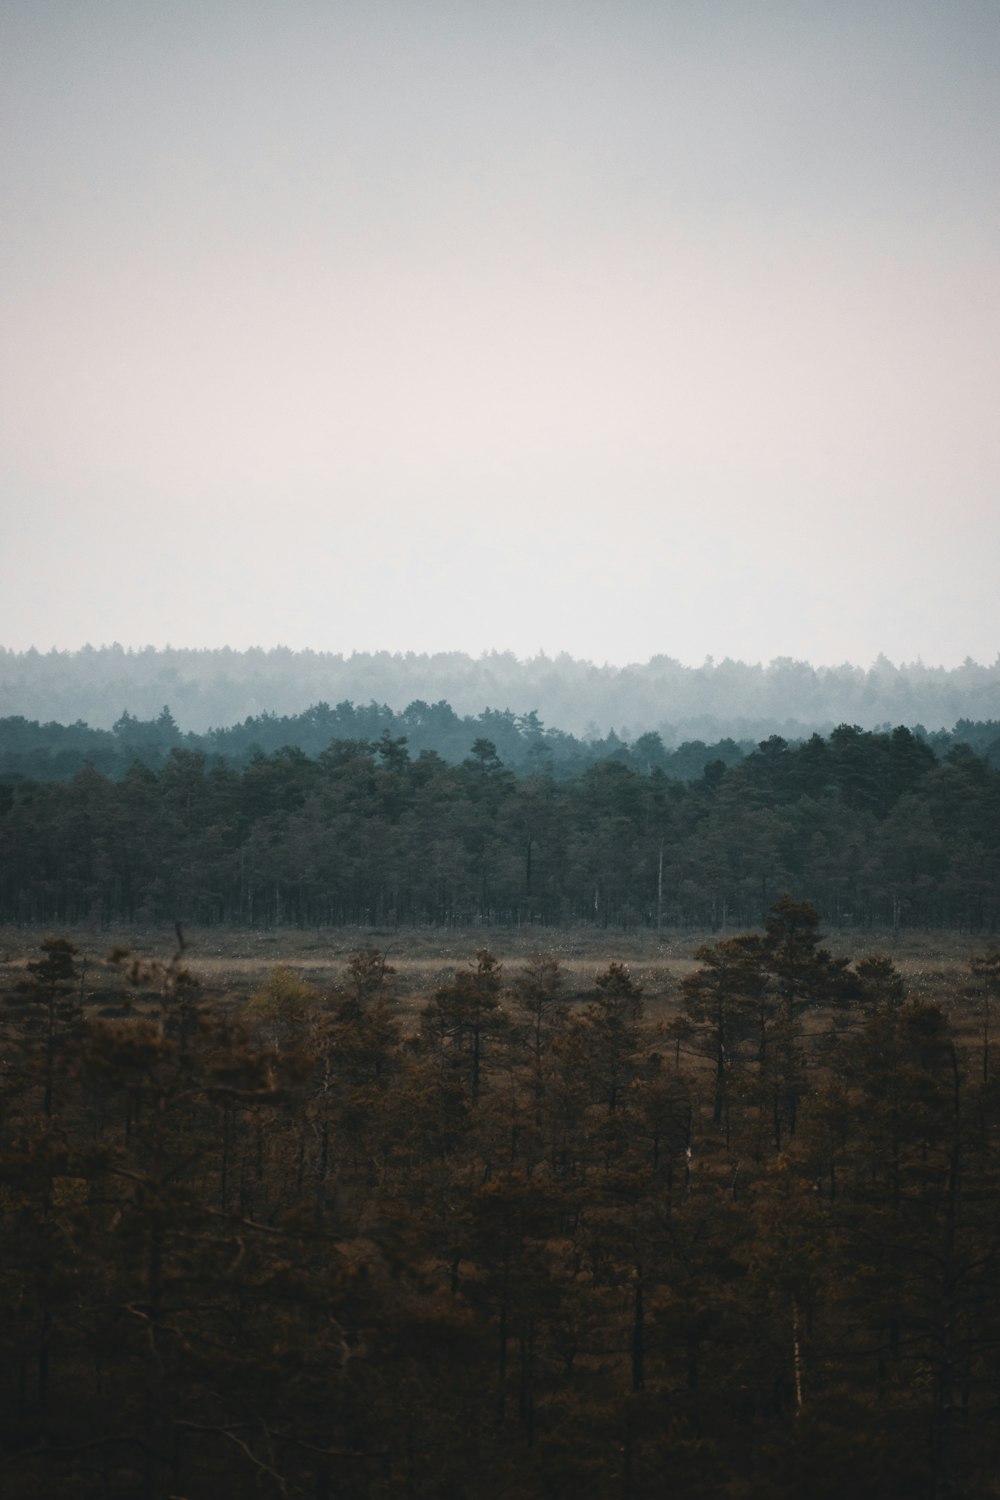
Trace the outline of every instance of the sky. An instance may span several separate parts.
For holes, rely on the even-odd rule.
[[[4,0],[0,20],[0,645],[20,650],[108,643],[352,650],[566,652],[599,661],[807,658],[815,664],[992,661],[1000,650],[1000,4],[988,0],[228,0]]]

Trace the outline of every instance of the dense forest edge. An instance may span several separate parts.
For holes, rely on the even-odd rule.
[[[610,758],[644,772],[656,768],[675,779],[694,781],[712,761],[731,765],[755,749],[758,742],[726,736],[712,743],[696,738],[671,746],[658,731],[647,731],[629,740],[612,730],[603,736],[581,738],[559,728],[546,727],[535,710],[521,715],[488,707],[475,715],[458,715],[448,702],[413,701],[398,713],[385,704],[317,703],[298,715],[258,714],[232,726],[200,732],[181,731],[168,704],[147,721],[124,711],[108,730],[81,723],[34,722],[19,716],[0,718],[0,776],[65,780],[87,766],[118,779],[137,761],[158,770],[175,748],[203,755],[209,767],[227,764],[242,769],[260,756],[293,747],[314,758],[338,740],[374,744],[386,737],[405,742],[411,755],[432,752],[453,765],[463,760],[476,740],[488,738],[505,766],[520,773],[546,771],[559,776],[574,776],[595,762]],[[967,745],[993,765],[1000,768],[1000,721],[960,721],[951,729],[929,731],[920,724],[912,731],[941,757],[955,745]]]
[[[755,745],[726,738],[710,745],[694,740],[669,750],[657,732],[646,733],[628,745],[614,730],[604,737],[585,741],[559,729],[546,728],[534,711],[524,715],[488,708],[476,715],[459,716],[446,701],[430,704],[417,699],[398,714],[384,704],[320,703],[297,715],[259,714],[230,727],[200,733],[180,730],[168,705],[147,722],[124,712],[108,731],[83,724],[40,723],[17,717],[0,719],[0,775],[65,780],[87,766],[118,779],[137,761],[158,770],[175,748],[203,755],[209,768],[226,764],[242,769],[262,755],[293,748],[315,758],[336,741],[373,745],[385,738],[405,742],[411,755],[431,752],[453,765],[463,761],[475,741],[488,738],[505,765],[518,772],[547,770],[557,775],[576,775],[588,765],[611,756],[646,769],[654,766],[684,781],[699,776],[710,761],[735,762]],[[928,741],[945,749],[965,735],[1000,761],[1000,723],[959,726],[953,735],[940,731]]]
[[[558,959],[543,950],[510,970],[486,946],[404,1009],[384,952],[362,947],[322,986],[277,965],[247,994],[205,988],[181,945],[167,962],[118,950],[86,968],[69,939],[46,938],[0,1001],[0,1348],[0,1487],[10,1500],[71,1493],[83,1500],[299,1496],[309,1500],[661,1499],[714,1500],[721,1494],[765,1500],[976,1500],[996,1493],[996,1413],[1000,1398],[1000,1106],[993,1031],[1000,992],[1000,949],[984,947],[935,998],[908,994],[905,976],[884,953],[833,957],[810,904],[780,896],[759,929],[705,943],[675,990],[655,1006],[626,963],[610,962],[575,996]]]
[[[88,764],[64,782],[8,773],[0,779],[0,920],[21,924],[112,926],[185,921],[201,926],[581,925],[628,928],[699,927],[716,931],[760,924],[778,891],[794,889],[813,902],[824,921],[842,927],[943,927],[993,933],[1000,922],[1000,770],[988,760],[996,724],[968,727],[988,748],[984,757],[954,734],[936,744],[903,726],[875,732],[845,725],[795,744],[773,735],[747,754],[734,742],[669,751],[654,732],[602,754],[567,758],[559,769],[539,723],[495,713],[470,726],[506,728],[522,747],[517,771],[505,763],[494,740],[480,733],[457,763],[430,749],[413,754],[407,737],[384,727],[378,738],[335,738],[315,755],[288,744],[270,754],[250,749],[242,767],[176,743],[160,764],[142,758],[138,731],[117,779]],[[333,721],[378,728],[381,711],[345,706],[310,719],[322,739]],[[144,727],[180,738],[168,713]],[[448,727],[471,728],[443,705]],[[130,719],[116,732],[125,743],[136,721]]]

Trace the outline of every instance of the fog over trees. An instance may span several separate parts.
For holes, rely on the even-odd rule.
[[[960,720],[982,721],[1000,718],[1000,656],[989,666],[970,661],[951,669],[914,663],[898,666],[881,656],[868,669],[852,664],[824,668],[782,657],[765,666],[726,659],[691,668],[665,655],[622,667],[542,654],[523,661],[510,652],[489,652],[476,659],[458,651],[431,655],[386,652],[342,654],[287,649],[127,649],[117,644],[73,651],[0,650],[0,714],[109,729],[125,712],[144,721],[156,717],[166,703],[181,730],[203,732],[265,713],[297,715],[319,702],[379,703],[399,712],[418,699],[432,704],[445,699],[458,715],[477,715],[487,708],[537,714],[544,723],[589,740],[613,730],[627,739],[655,730],[669,747],[693,738],[757,740],[775,733],[794,738],[848,723],[870,730],[887,724],[948,730]]]

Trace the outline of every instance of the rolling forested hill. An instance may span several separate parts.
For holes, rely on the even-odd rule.
[[[508,652],[492,652],[475,659],[458,652],[433,655],[272,650],[130,650],[114,645],[71,652],[0,651],[0,715],[109,729],[125,712],[144,721],[155,717],[166,703],[181,729],[202,732],[264,714],[299,715],[316,703],[379,703],[399,713],[416,700],[434,705],[444,699],[460,717],[477,715],[489,707],[538,718],[579,738],[600,738],[613,729],[625,739],[656,730],[670,747],[688,739],[757,741],[775,733],[793,739],[848,723],[867,729],[901,724],[948,730],[960,720],[1000,720],[1000,658],[985,667],[969,660],[952,670],[915,663],[899,667],[881,657],[868,669],[851,665],[820,667],[782,657],[765,666],[729,660],[690,667],[661,654],[644,663],[618,667],[541,654],[523,662]]]

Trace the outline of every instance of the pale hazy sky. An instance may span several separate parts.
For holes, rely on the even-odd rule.
[[[4,0],[0,15],[0,488],[3,557],[0,645],[284,645],[330,649],[566,651],[600,660],[802,657],[822,662],[994,660],[1000,643],[1000,3],[994,0],[224,0]]]

